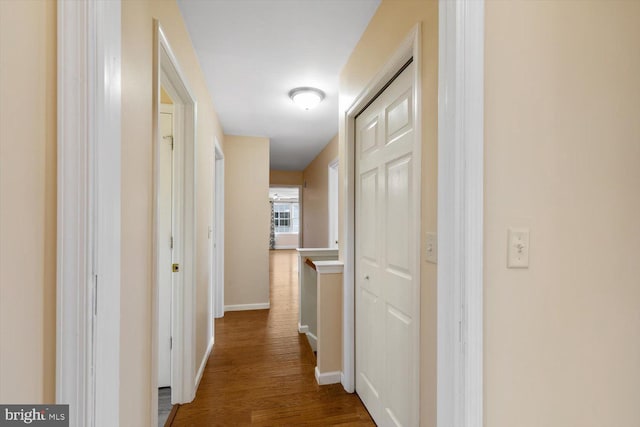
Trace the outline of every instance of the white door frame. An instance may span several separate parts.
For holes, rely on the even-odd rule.
[[[154,19],[153,86],[153,131],[154,197],[153,230],[157,230],[158,210],[158,182],[159,158],[156,141],[160,138],[159,121],[160,89],[162,85],[174,102],[174,190],[178,208],[174,210],[174,239],[173,258],[180,266],[180,272],[175,274],[172,296],[172,359],[171,400],[173,405],[192,401],[195,396],[195,237],[196,211],[195,206],[196,164],[195,160],[196,144],[196,102],[167,39],[158,21]],[[153,299],[152,310],[152,344],[151,373],[157,372],[158,308],[158,280],[156,276],[159,252],[154,231],[152,278]],[[151,390],[151,407],[152,425],[157,424],[157,375],[152,375]]]
[[[328,211],[328,243],[327,248],[338,248],[337,235],[334,235],[334,229],[338,231],[338,209],[339,205],[338,198],[339,188],[339,158],[336,158],[328,164],[328,201],[327,205]],[[338,185],[334,187],[334,183],[337,183]]]
[[[70,405],[70,426],[110,426],[119,424],[120,297],[121,139],[120,125],[121,117],[121,1],[99,2],[62,1],[57,6],[58,105],[57,251],[56,402]]]
[[[344,168],[346,183],[346,190],[344,218],[345,229],[344,243],[343,308],[343,370],[341,382],[345,390],[349,392],[355,392],[355,247],[355,118],[386,86],[403,66],[412,58],[414,63],[414,79],[413,83],[414,99],[414,105],[415,141],[422,141],[421,120],[421,27],[418,23],[411,31],[392,56],[355,100],[345,114],[345,136],[346,146]],[[420,297],[415,300],[417,307],[416,332],[419,336]],[[414,155],[421,160],[420,143],[416,143]],[[416,239],[416,249],[419,260],[420,248],[420,239]],[[419,360],[420,343],[416,347],[416,356]],[[420,200],[415,201],[418,208],[418,225]]]
[[[212,279],[213,314],[216,319],[224,316],[224,212],[224,155],[219,141],[215,137],[214,170],[214,191],[213,222],[214,226],[212,239],[216,249],[214,252],[216,259],[212,260],[212,264],[215,268],[211,275]]]
[[[465,0],[457,1],[439,0],[439,38],[438,175],[438,257],[437,402],[437,426],[483,427],[483,180],[484,120],[483,116],[484,94],[484,0]]]

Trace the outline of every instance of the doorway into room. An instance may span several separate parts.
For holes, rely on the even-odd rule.
[[[271,207],[271,224],[270,249],[295,249],[301,246],[301,207],[300,187],[296,186],[288,187],[270,187],[269,192],[269,200]]]
[[[151,333],[152,352],[150,363],[152,377],[150,388],[152,425],[164,414],[159,409],[171,409],[174,405],[189,402],[195,397],[196,381],[195,356],[195,314],[196,310],[195,289],[195,156],[196,102],[187,85],[158,21],[154,21],[154,61],[153,84],[155,88],[153,99],[153,183],[154,187],[153,210],[152,324]]]

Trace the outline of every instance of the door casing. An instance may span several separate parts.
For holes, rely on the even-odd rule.
[[[56,308],[56,403],[69,404],[70,426],[110,426],[119,424],[120,385],[121,183],[121,1],[103,2],[58,1],[57,6],[57,185]]]
[[[196,102],[167,39],[158,21],[154,19],[153,118],[153,140],[157,141],[160,136],[159,129],[160,86],[165,89],[174,102],[174,198],[178,207],[174,212],[174,235],[173,262],[180,264],[180,271],[174,274],[172,298],[172,361],[171,396],[172,404],[188,403],[194,399],[196,383],[195,356],[195,231],[196,218],[195,198]],[[152,290],[152,343],[151,372],[157,372],[158,324],[159,301],[157,272],[159,251],[156,233],[154,233],[153,247]],[[158,164],[159,160],[157,144],[154,144],[153,156],[154,172],[153,229],[157,230],[158,214]],[[152,375],[150,395],[151,399],[151,417],[153,425],[157,424],[157,375]]]
[[[215,259],[212,260],[212,266],[215,266],[214,270],[210,276],[212,281],[212,297],[213,317],[219,318],[224,316],[224,209],[224,154],[219,141],[215,137],[214,168],[214,185],[213,206],[212,210],[213,214],[213,225],[212,245],[215,245],[213,252]],[[212,329],[212,337],[214,332]]]
[[[338,240],[339,232],[338,228],[339,190],[339,159],[337,158],[328,164],[328,243],[327,247],[337,249],[338,247]]]
[[[483,257],[484,115],[484,0],[463,0],[459,1],[439,0],[438,113],[438,214],[437,359],[437,426],[480,427],[484,426],[483,405]]]

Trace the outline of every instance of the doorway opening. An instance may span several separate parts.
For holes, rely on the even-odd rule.
[[[302,206],[300,194],[301,190],[300,186],[295,186],[281,187],[270,187],[269,192],[269,199],[271,207],[271,226],[270,249],[295,249],[301,247],[301,218]]]
[[[195,397],[195,274],[194,270],[195,262],[195,152],[196,104],[159,23],[154,21],[154,97],[153,101],[154,121],[153,149],[154,161],[153,264],[152,348],[151,363],[152,380],[151,385],[151,406],[153,425],[157,423],[159,412],[159,394],[172,405],[190,402]]]

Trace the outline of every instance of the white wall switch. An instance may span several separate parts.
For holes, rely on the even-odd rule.
[[[508,255],[507,264],[508,268],[528,268],[529,264],[529,229],[525,228],[516,228],[510,227],[508,230]]]
[[[437,264],[437,233],[433,232],[426,232],[425,251],[425,256],[427,261],[432,263]]]

